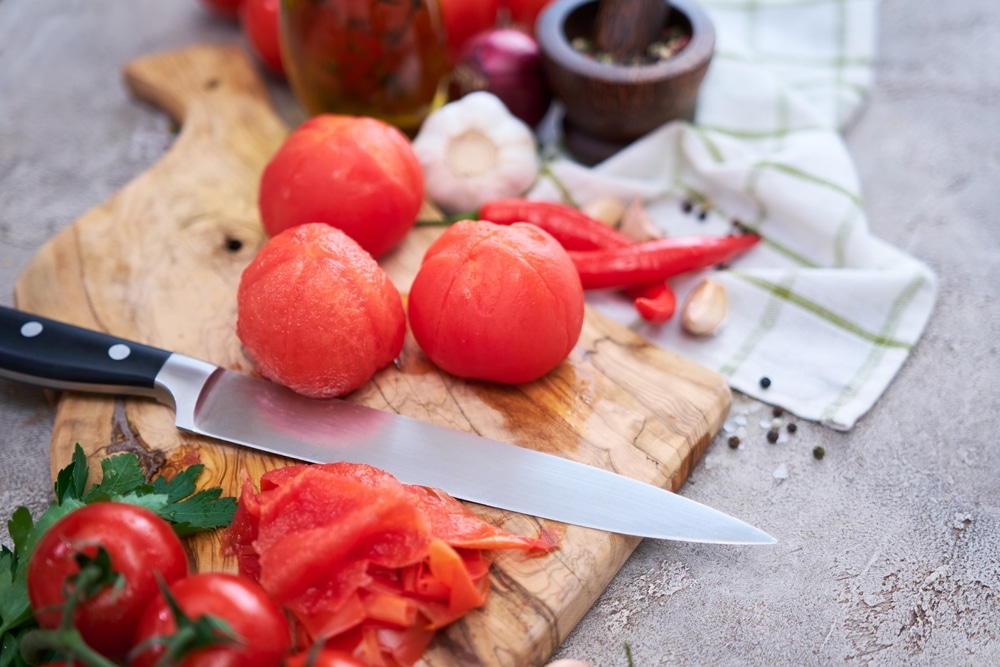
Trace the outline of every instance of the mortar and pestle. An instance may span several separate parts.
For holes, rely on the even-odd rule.
[[[576,160],[587,165],[596,164],[670,120],[693,120],[698,91],[714,52],[715,30],[708,16],[690,0],[557,0],[544,10],[535,27],[543,68],[554,96],[565,107],[562,128],[565,147]],[[668,35],[681,35],[688,41],[680,50],[666,57],[652,56],[650,46],[659,46]]]

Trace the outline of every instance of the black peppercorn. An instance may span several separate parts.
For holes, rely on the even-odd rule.
[[[783,414],[783,409],[777,406],[772,408],[772,416],[776,418],[781,417]]]
[[[760,378],[759,383],[761,387],[766,389],[767,388],[771,385],[771,379],[765,376],[765,377]]]
[[[797,425],[794,423],[789,423],[787,426],[787,431],[790,433],[795,433],[797,430]]]
[[[688,200],[684,200],[681,205],[681,208],[684,213],[687,214],[691,213],[693,209],[693,204]]]
[[[730,448],[734,449],[738,448],[741,442],[739,437],[735,435],[731,435],[728,440],[728,444]]]
[[[773,444],[777,442],[779,435],[777,430],[772,428],[767,433],[767,438],[768,442]]]

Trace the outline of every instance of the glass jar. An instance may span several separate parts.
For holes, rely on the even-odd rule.
[[[428,113],[446,100],[449,69],[446,36],[436,0],[281,0],[280,27],[284,66],[292,91],[308,115],[331,113],[377,117],[413,136]]]

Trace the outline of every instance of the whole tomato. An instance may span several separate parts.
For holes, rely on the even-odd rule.
[[[470,38],[495,26],[498,16],[500,0],[440,0],[439,4],[446,32],[449,51],[453,59],[457,58],[464,46]]]
[[[200,4],[211,12],[224,17],[233,19],[237,18],[242,4],[245,0],[199,0]]]
[[[113,570],[121,575],[121,581],[116,585],[105,587],[77,607],[72,622],[85,641],[98,652],[113,658],[124,657],[131,645],[131,639],[142,612],[158,591],[157,572],[167,584],[182,578],[188,574],[188,564],[182,543],[168,523],[147,509],[126,503],[100,502],[75,510],[55,523],[40,539],[28,563],[27,584],[30,601],[39,625],[45,628],[57,628],[64,617],[61,606],[66,602],[65,592],[73,590],[80,571],[76,556],[81,553],[93,558],[101,545],[108,552]]]
[[[525,29],[533,34],[536,22],[538,17],[545,8],[555,0],[502,0],[502,6],[508,11],[509,19],[512,23]]]
[[[284,77],[284,69],[281,55],[278,25],[280,6],[280,0],[243,0],[240,15],[241,26],[246,40],[253,52],[258,58],[270,71],[279,76]]]
[[[584,294],[576,269],[563,247],[550,235],[532,224],[517,223],[507,226],[481,221],[464,220],[451,226],[428,248],[409,292],[408,311],[413,336],[428,358],[443,370],[460,377],[518,384],[539,378],[563,361],[579,339],[584,317]]]
[[[278,667],[291,647],[290,629],[281,609],[266,594],[256,582],[248,578],[221,572],[207,572],[193,575],[169,585],[170,594],[184,613],[192,620],[202,615],[210,615],[225,622],[238,639],[238,643],[196,649],[186,655],[175,667]],[[170,637],[178,630],[173,614],[162,595],[157,595],[143,613],[135,637],[136,648],[145,645],[146,649],[131,656],[129,664],[133,667],[153,667],[165,652],[166,646],[148,641],[155,637]]]
[[[345,395],[367,383],[377,371],[392,362],[402,350],[405,334],[405,314],[398,290],[374,259],[343,231],[321,223],[309,223],[292,228],[268,240],[241,274],[237,292],[237,336],[262,375],[308,397],[325,398]]]
[[[260,183],[259,208],[265,231],[272,237],[289,228],[307,223],[321,222],[340,229],[376,258],[396,246],[414,225],[423,200],[423,170],[408,138],[397,128],[375,118],[328,114],[321,114],[310,119],[293,131],[266,166]]]

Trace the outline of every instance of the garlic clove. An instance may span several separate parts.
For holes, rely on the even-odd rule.
[[[617,227],[626,209],[626,204],[620,199],[613,197],[603,197],[591,201],[580,207],[581,212],[598,221],[610,227]]]
[[[726,317],[728,308],[728,300],[726,291],[722,284],[714,280],[704,279],[691,291],[685,301],[682,311],[681,323],[684,330],[693,335],[700,336],[709,336],[715,334],[721,327]]]
[[[658,227],[646,210],[641,200],[637,197],[625,208],[618,225],[619,231],[636,243],[661,238],[663,234],[662,230]]]

